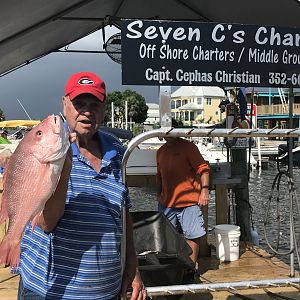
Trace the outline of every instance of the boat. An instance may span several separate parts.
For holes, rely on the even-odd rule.
[[[287,148],[286,144],[284,148],[282,144],[278,149],[278,156],[276,157],[276,161],[281,164],[286,165],[290,164],[289,163],[289,159],[288,146]],[[292,149],[292,162],[294,167],[296,167],[300,168],[300,146],[298,146]]]
[[[8,133],[7,138],[7,143],[4,142],[0,144],[0,153],[6,150],[10,151],[13,153],[22,139],[26,133],[26,132],[30,130],[35,126],[39,124],[41,122],[38,120],[7,120],[5,121],[1,121],[0,124],[0,128],[3,132],[5,129]]]
[[[201,138],[196,144],[199,149],[200,152],[206,161],[207,161],[211,164],[215,163],[216,164],[230,162],[231,160],[228,153],[226,145],[221,141],[218,139],[213,139],[215,140],[205,138]],[[255,169],[257,166],[257,162],[252,153],[251,151],[250,153],[250,165],[251,169]],[[247,159],[249,163],[249,151],[247,148]]]
[[[35,126],[40,123],[40,121],[34,120],[8,120],[6,121],[1,121],[0,126],[2,133],[5,132],[5,138],[1,137],[0,144],[0,178],[2,178],[4,170],[6,164],[13,152],[14,152],[25,135],[27,131],[31,130]]]
[[[41,122],[38,120],[7,120],[5,121],[1,121],[0,124],[0,128],[23,128],[32,127],[37,125]]]
[[[223,138],[217,137],[213,138],[209,137],[189,137],[187,134],[187,138],[197,146],[204,159],[210,164],[229,163],[231,159],[227,150],[230,146],[227,138]],[[138,149],[156,150],[164,144],[165,142],[163,138],[153,137],[141,142],[138,146]],[[215,128],[220,128],[216,124],[204,123],[200,123],[192,126],[187,126],[179,127],[186,130],[201,129],[213,130]],[[248,162],[250,158],[250,168],[254,170],[257,166],[257,162],[251,151],[249,157],[249,151],[247,148],[247,156]],[[143,155],[139,154],[138,158],[135,157],[136,164],[140,165],[142,164],[138,161],[139,157],[143,158]],[[149,152],[149,156],[151,157],[154,155]],[[130,159],[129,163],[131,166],[132,162]],[[240,147],[240,149],[244,149],[246,147]],[[239,141],[237,138],[235,142]],[[146,157],[147,153],[144,151]],[[147,166],[149,163],[147,160]],[[153,162],[153,167],[155,164]]]
[[[162,138],[152,137],[140,143],[133,151],[133,154],[129,158],[126,169],[127,174],[131,177],[130,180],[132,182],[133,177],[146,176],[149,180],[154,181],[148,178],[157,174],[156,156],[156,152],[165,142]],[[220,143],[213,143],[210,139],[204,138],[190,138],[188,139],[195,143],[203,157],[213,168],[218,167],[226,166],[230,162],[230,158],[228,156],[226,147],[221,145]],[[252,154],[250,154],[250,165],[251,169],[255,169],[257,165],[257,162]],[[249,161],[249,153],[247,149],[247,157]]]

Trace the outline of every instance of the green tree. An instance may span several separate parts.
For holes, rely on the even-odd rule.
[[[116,122],[125,122],[125,101],[127,101],[128,115],[128,121],[132,121],[136,123],[142,124],[146,120],[147,116],[148,106],[146,105],[145,98],[136,92],[128,89],[123,92],[117,91],[111,92],[113,93],[108,93],[106,100],[105,116],[104,119],[105,124],[111,120],[112,109],[111,109],[113,101],[114,105],[114,118]]]
[[[110,120],[111,122],[112,106],[112,101],[114,104],[114,118],[117,123],[119,114],[123,114],[122,110],[125,110],[125,103],[123,106],[123,99],[122,92],[118,91],[115,91],[111,93],[108,93],[105,102],[105,110],[104,123],[107,124]],[[119,110],[117,114],[117,109]]]
[[[5,115],[2,109],[0,107],[0,121],[5,121]]]

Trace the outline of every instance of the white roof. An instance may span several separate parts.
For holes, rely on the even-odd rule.
[[[159,105],[156,103],[146,103],[146,105],[147,105],[149,109],[159,109]]]
[[[197,105],[197,104],[193,102],[189,102],[191,103],[188,103],[178,108],[178,110],[199,110],[203,109],[203,106]]]
[[[180,97],[180,98],[187,97],[225,97],[225,95],[224,90],[218,87],[214,86],[183,86],[179,88],[176,91],[171,94],[171,98],[175,98]]]

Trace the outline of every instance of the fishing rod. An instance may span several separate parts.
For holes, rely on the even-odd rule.
[[[16,99],[25,113],[30,120],[32,120],[32,119],[28,113],[25,108],[22,104],[20,100],[17,98]]]

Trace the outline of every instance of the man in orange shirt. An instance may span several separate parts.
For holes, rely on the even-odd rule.
[[[179,232],[183,234],[192,250],[191,259],[196,264],[199,251],[199,239],[206,234],[205,230],[203,217],[201,207],[208,204],[209,196],[209,167],[200,153],[196,145],[191,142],[181,138],[165,137],[166,142],[157,152],[157,184],[158,190],[159,210],[165,214],[172,224],[176,227]],[[173,127],[177,127],[177,122],[172,121]]]

